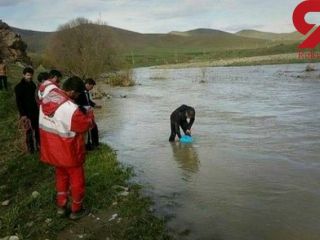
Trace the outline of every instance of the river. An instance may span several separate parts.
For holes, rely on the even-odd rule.
[[[144,185],[144,193],[154,199],[156,214],[168,220],[168,226],[179,239],[256,240],[260,239],[269,240],[319,240],[320,234],[320,71],[304,72],[305,64],[293,64],[247,67],[231,67],[176,69],[139,68],[133,72],[138,85],[130,88],[106,88],[113,98],[103,100],[103,109],[97,111],[98,124],[102,140],[118,151],[118,158],[122,163],[134,167],[136,174],[134,181]],[[170,126],[169,119],[171,112],[182,104],[193,106],[196,111],[196,118],[192,132],[195,141],[191,144],[169,143]],[[320,70],[320,64],[315,65]]]

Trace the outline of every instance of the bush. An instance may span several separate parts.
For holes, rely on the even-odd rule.
[[[133,86],[136,84],[134,79],[133,78],[133,73],[132,69],[127,69],[127,70],[109,74],[106,77],[106,83],[112,86],[117,86],[126,87]]]

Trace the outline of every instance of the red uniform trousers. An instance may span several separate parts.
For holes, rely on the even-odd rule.
[[[76,212],[82,209],[82,202],[84,197],[85,191],[85,179],[83,165],[82,165],[78,167],[68,167],[70,168],[57,167],[55,168],[56,180],[57,202],[58,207],[66,207],[68,200],[68,196],[69,190],[71,191],[72,203],[71,208],[72,212]]]

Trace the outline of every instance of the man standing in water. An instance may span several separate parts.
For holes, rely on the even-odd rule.
[[[171,134],[169,140],[171,142],[175,141],[175,138],[177,134],[180,140],[181,137],[180,131],[180,127],[181,127],[185,134],[189,136],[191,136],[191,128],[194,122],[195,118],[195,112],[194,108],[186,105],[182,105],[173,112],[172,113],[170,117],[171,127]],[[186,120],[189,119],[189,122]]]

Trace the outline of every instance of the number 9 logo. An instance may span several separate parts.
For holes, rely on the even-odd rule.
[[[293,13],[293,22],[295,27],[298,31],[304,35],[306,35],[313,29],[316,24],[310,24],[305,21],[305,17],[307,13],[312,12],[319,12],[320,14],[320,1],[318,0],[305,0],[297,6]],[[317,27],[308,37],[308,38],[299,45],[299,48],[315,48],[320,42],[320,27]]]

